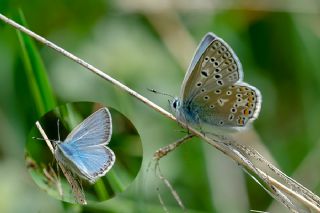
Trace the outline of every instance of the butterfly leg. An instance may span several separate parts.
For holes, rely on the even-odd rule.
[[[199,129],[201,133],[205,136],[206,134],[204,130],[203,131],[202,127],[200,119],[200,116],[199,118],[198,114],[196,114],[196,125]]]
[[[190,131],[188,123],[189,123],[187,119],[184,114],[181,115],[184,117],[176,117],[177,120],[176,120],[179,126],[185,129],[186,129],[186,134],[189,135],[190,133]]]
[[[176,149],[178,147],[189,140],[190,139],[195,136],[192,134],[188,134],[182,138],[168,145],[157,150],[154,154],[153,159],[157,161],[161,160],[160,159]]]

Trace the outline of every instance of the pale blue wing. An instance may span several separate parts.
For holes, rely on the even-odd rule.
[[[61,162],[75,173],[80,176],[86,179],[92,183],[96,181],[100,177],[105,175],[112,167],[115,161],[115,155],[112,150],[105,146],[98,146],[80,147],[74,146],[77,144],[69,143],[62,143],[57,145],[57,148],[55,152],[56,159]]]
[[[89,146],[104,145],[108,144],[111,138],[112,130],[112,121],[110,113],[107,108],[101,108],[92,114],[76,127],[72,131],[67,137],[63,143],[75,143],[77,147],[83,146],[87,147]]]

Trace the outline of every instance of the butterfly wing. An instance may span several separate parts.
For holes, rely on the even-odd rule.
[[[259,90],[247,84],[242,82],[243,74],[241,63],[236,55],[231,48],[225,41],[211,33],[208,33],[201,42],[192,61],[184,81],[181,92],[182,104],[182,113],[187,120],[196,123],[206,123],[210,125],[229,127],[243,127],[251,120],[255,119],[259,113],[261,102],[261,96]]]
[[[74,146],[74,144],[66,143],[62,143],[57,146],[55,153],[57,160],[61,162],[69,168],[75,173],[80,176],[92,183],[93,183],[100,177],[105,175],[112,167],[115,161],[115,155],[111,149],[105,146],[94,146],[82,147]]]
[[[184,79],[183,83],[182,88],[184,88],[184,84],[186,83],[189,78],[190,74],[191,74],[203,53],[205,52],[207,48],[212,42],[216,37],[213,33],[208,33],[202,40],[198,46],[196,51],[190,64]]]
[[[72,143],[79,147],[82,146],[86,147],[90,146],[101,145],[107,145],[111,139],[112,129],[112,122],[110,113],[107,108],[101,108],[92,114],[76,127],[72,131],[67,137],[64,143]]]
[[[212,89],[216,89],[225,86],[232,85],[238,81],[242,80],[243,73],[241,64],[239,60],[233,51],[225,41],[211,33],[208,33],[204,38],[200,44],[192,61],[183,83],[182,87],[181,96],[183,102],[189,101],[191,99],[197,94],[204,89],[207,91]]]
[[[237,84],[222,88],[214,90],[210,90],[197,95],[193,101],[195,108],[194,110],[198,111],[198,117],[200,121],[205,123],[212,124],[216,126],[231,127],[243,127],[250,121],[255,119],[258,115],[260,110],[261,100],[261,96],[259,91],[255,88],[245,83],[237,83]]]

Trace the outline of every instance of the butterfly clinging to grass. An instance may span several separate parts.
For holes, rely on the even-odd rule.
[[[171,101],[171,106],[178,120],[185,122],[189,125],[195,125],[217,127],[224,129],[238,129],[245,126],[251,121],[257,118],[261,105],[261,96],[258,89],[242,81],[243,77],[243,72],[241,64],[237,56],[228,44],[222,39],[211,33],[207,33],[200,43],[186,74],[182,84],[180,96]]]

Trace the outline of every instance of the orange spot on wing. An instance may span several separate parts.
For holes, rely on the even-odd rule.
[[[250,115],[249,114],[249,108],[245,108],[243,111],[243,115],[246,116]]]
[[[252,96],[248,96],[247,100],[251,103],[252,102],[254,101],[254,97]]]
[[[238,120],[238,124],[240,125],[244,125],[244,119],[241,117],[239,117]]]

